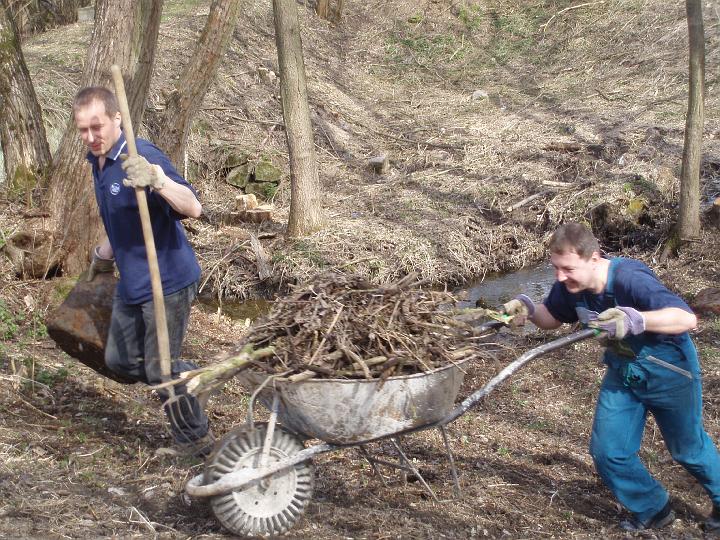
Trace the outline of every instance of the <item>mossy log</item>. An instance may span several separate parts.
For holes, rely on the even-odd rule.
[[[272,355],[275,347],[267,347],[255,350],[252,344],[248,344],[243,347],[240,352],[220,361],[198,369],[180,373],[179,378],[152,387],[158,389],[186,383],[188,392],[196,396],[206,399],[210,393],[219,388],[241,371],[249,367],[255,362]]]

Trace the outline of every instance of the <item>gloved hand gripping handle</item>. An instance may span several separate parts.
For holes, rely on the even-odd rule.
[[[163,383],[171,379],[171,363],[167,323],[162,285],[146,195],[144,188],[135,188],[135,192],[139,209],[151,280],[154,311],[156,322],[160,365]],[[129,156],[133,157],[138,155],[122,74],[118,65],[112,65],[111,71],[122,119],[123,129],[127,143]],[[170,397],[174,397],[174,387],[170,386],[168,390]]]

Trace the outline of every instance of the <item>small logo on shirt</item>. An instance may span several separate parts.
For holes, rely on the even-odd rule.
[[[110,187],[110,191],[112,195],[117,195],[120,191],[120,184],[118,183],[112,183]]]

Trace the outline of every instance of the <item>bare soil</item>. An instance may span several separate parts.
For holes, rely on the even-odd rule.
[[[252,0],[247,5],[222,69],[194,125],[189,143],[188,176],[201,191],[206,217],[190,225],[189,234],[202,260],[204,293],[221,299],[270,297],[326,268],[357,273],[382,284],[414,271],[436,285],[450,287],[541,260],[544,242],[557,224],[574,218],[589,222],[609,252],[642,258],[675,290],[690,301],[704,287],[718,285],[718,231],[707,217],[701,240],[683,247],[677,258],[658,263],[658,253],[676,218],[687,87],[687,30],[682,3],[654,0],[591,2],[567,11],[568,3],[426,1],[348,2],[341,24],[328,24],[299,4],[327,223],[323,230],[302,240],[285,241],[282,232],[289,205],[289,177],[277,82],[259,76],[259,66],[277,71],[270,4]],[[418,483],[385,469],[386,487],[353,448],[317,458],[315,495],[305,516],[291,532],[292,538],[623,538],[615,523],[625,515],[598,479],[586,450],[601,372],[599,344],[586,342],[540,359],[496,390],[482,405],[449,425],[463,492],[453,499],[452,480],[439,434],[427,431],[409,436],[403,444],[442,502],[436,504]],[[19,281],[3,258],[0,273],[0,538],[226,538],[205,501],[192,500],[182,491],[187,480],[202,471],[203,462],[155,453],[170,443],[157,402],[144,386],[124,386],[102,378],[54,348],[41,323],[73,279]],[[83,22],[26,39],[22,46],[54,140],[65,127],[69,101],[77,87],[91,27]],[[260,226],[222,226],[221,215],[232,208],[235,189],[224,182],[224,159],[234,149],[268,156],[285,171],[273,221]],[[711,506],[698,484],[670,458],[651,420],[641,454],[647,465],[671,492],[679,519],[657,538],[701,538],[700,522]],[[148,123],[204,22],[209,2],[167,1],[147,119]],[[717,95],[719,17],[716,5],[706,3],[707,98],[701,186],[704,204],[720,192],[720,100]],[[184,356],[203,365],[234,346],[247,326],[199,303],[194,309]],[[706,427],[714,441],[720,437],[720,321],[708,315],[695,333],[704,369]],[[517,355],[555,336],[538,333],[498,336],[496,359],[476,362],[469,370],[461,394],[472,392]],[[214,432],[220,436],[243,422],[249,396],[234,382],[208,403]],[[260,282],[247,233],[258,233],[273,263],[273,279]],[[6,237],[21,225],[22,204],[2,200],[0,228]],[[381,177],[367,170],[366,159],[382,153],[390,155],[391,171]],[[394,454],[388,443],[376,443],[371,450],[388,458]],[[533,193],[539,197],[513,208]]]

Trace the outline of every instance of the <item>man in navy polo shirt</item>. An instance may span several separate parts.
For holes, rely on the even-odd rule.
[[[73,101],[74,120],[80,137],[89,150],[87,157],[92,166],[96,199],[107,236],[94,250],[87,278],[92,280],[97,272],[111,271],[116,263],[120,276],[114,298],[111,322],[105,357],[107,367],[124,376],[153,386],[162,382],[150,276],[135,188],[145,187],[162,283],[172,362],[172,376],[198,367],[189,362],[178,360],[187,327],[191,304],[197,293],[200,271],[196,257],[186,237],[181,221],[187,217],[199,218],[202,208],[191,185],[178,174],[166,155],[151,143],[142,139],[136,140],[139,156],[127,157],[127,142],[121,127],[121,116],[115,95],[104,87],[88,87],[80,90]],[[184,385],[174,387],[181,398],[165,407],[176,443],[184,451],[197,455],[207,454],[212,448],[213,440],[206,415],[195,397],[187,393]],[[167,391],[158,391],[163,404],[168,398]]]
[[[554,329],[565,323],[580,322],[587,326],[604,330],[609,337],[603,359],[607,369],[598,396],[590,445],[590,452],[599,475],[616,497],[633,514],[631,519],[621,521],[620,527],[629,531],[662,528],[675,520],[666,489],[650,475],[638,456],[648,412],[653,415],[673,458],[698,480],[709,496],[713,505],[712,513],[705,523],[706,532],[720,532],[720,454],[703,428],[701,381],[697,352],[688,332],[696,326],[696,317],[684,301],[665,287],[644,263],[631,259],[602,257],[597,239],[582,224],[570,223],[559,228],[551,238],[549,248],[557,279],[543,304],[537,304],[523,294],[504,305],[505,312],[515,317],[521,325],[527,317],[539,328]]]

